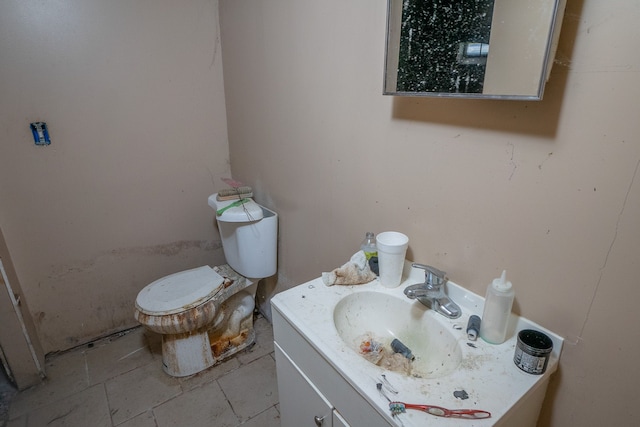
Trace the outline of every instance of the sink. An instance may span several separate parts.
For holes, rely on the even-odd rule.
[[[363,340],[369,337],[383,345],[387,354],[392,353],[391,342],[396,338],[410,349],[415,358],[411,364],[410,376],[420,378],[437,378],[445,376],[456,370],[462,361],[462,353],[459,339],[454,335],[450,322],[441,322],[436,316],[442,316],[422,305],[406,298],[402,299],[379,292],[364,291],[348,295],[339,300],[333,311],[333,321],[340,337],[349,348],[360,354]]]
[[[313,405],[300,404],[305,393],[320,394],[322,405],[329,405],[329,419],[333,410],[353,426],[371,425],[392,427],[414,427],[440,424],[452,427],[535,427],[551,375],[557,370],[564,339],[529,320],[513,314],[510,319],[509,337],[503,344],[493,345],[479,339],[470,343],[465,329],[470,315],[482,315],[483,298],[451,281],[447,281],[447,295],[463,309],[460,319],[450,319],[405,296],[403,289],[424,279],[424,270],[414,269],[408,261],[403,272],[404,281],[396,288],[385,288],[377,279],[365,284],[350,286],[327,286],[318,278],[279,293],[271,299],[279,383],[284,380],[280,393],[282,420],[301,412],[305,417],[303,422],[283,422],[283,427],[304,425],[325,414]],[[554,342],[546,372],[541,375],[528,374],[518,368],[513,362],[518,330],[535,329],[545,332]],[[408,374],[368,360],[360,351],[363,336],[370,336],[387,347],[396,338],[410,349],[415,358]],[[409,411],[394,417],[389,410],[389,399],[413,403],[427,403],[450,409],[480,409],[492,413],[489,419],[442,419],[421,411]],[[287,379],[303,378],[304,387],[287,387]],[[394,357],[408,363],[401,355],[394,353]]]

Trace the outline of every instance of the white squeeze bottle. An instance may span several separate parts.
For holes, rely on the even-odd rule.
[[[506,338],[508,324],[515,295],[512,283],[506,280],[506,270],[503,270],[501,277],[494,279],[492,283],[488,286],[486,296],[480,330],[480,337],[490,344],[500,344],[504,342]]]

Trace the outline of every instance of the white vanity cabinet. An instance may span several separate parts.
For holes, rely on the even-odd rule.
[[[349,427],[349,426],[346,421],[335,409],[332,413],[332,415],[333,427]]]
[[[333,408],[331,404],[300,370],[281,348],[276,343],[274,347],[277,364],[278,388],[284,393],[280,398],[281,426],[314,426],[331,427]]]
[[[318,352],[282,315],[274,303],[273,318],[274,341],[282,427],[341,427],[374,426],[391,426],[361,394],[321,356]]]
[[[280,398],[281,426],[295,426],[350,427],[344,419],[331,404],[277,344],[275,350],[277,365],[278,385],[280,390],[285,391]]]
[[[501,345],[493,345],[480,340],[469,345],[464,327],[470,315],[482,313],[483,298],[453,283],[448,283],[449,296],[461,306],[464,315],[459,319],[448,319],[409,299],[403,293],[404,287],[423,280],[424,273],[407,265],[405,284],[395,288],[383,288],[377,280],[358,286],[325,286],[320,277],[276,295],[271,300],[275,351],[282,427],[399,427],[420,427],[433,424],[461,427],[535,427],[551,375],[556,371],[563,343],[561,337],[522,317],[512,316],[510,338]],[[452,360],[458,364],[453,370],[434,377],[417,377],[386,370],[367,361],[357,352],[358,334],[353,338],[345,332],[365,333],[369,328],[400,334],[404,342],[420,354],[446,362]],[[518,331],[531,328],[545,332],[554,342],[546,372],[541,375],[532,375],[522,371],[513,363]],[[419,411],[409,411],[392,418],[388,404],[389,397],[382,394],[376,385],[389,382],[394,400],[415,403],[426,403],[452,409],[481,409],[491,413],[491,417],[483,419],[446,419]],[[455,395],[457,390],[469,391],[469,400],[463,401]],[[449,346],[448,341],[432,339],[450,334],[455,347]],[[395,320],[406,322],[398,325]]]

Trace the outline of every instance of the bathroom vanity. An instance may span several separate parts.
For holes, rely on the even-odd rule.
[[[459,319],[449,319],[404,296],[403,290],[406,286],[422,282],[425,274],[407,263],[403,275],[404,280],[398,288],[384,288],[377,279],[365,285],[328,287],[318,278],[276,295],[272,300],[275,349],[282,427],[327,426],[423,426],[427,424],[454,426],[535,426],[551,375],[557,370],[563,339],[555,334],[526,319],[511,315],[508,341],[500,345],[492,345],[480,340],[473,342],[467,340],[466,327],[469,316],[482,314],[484,299],[451,282],[447,283],[447,293],[462,308],[463,314]],[[523,329],[536,329],[548,335],[553,342],[553,349],[545,372],[541,375],[526,374],[513,363],[517,332]],[[383,368],[365,359],[360,350],[363,336],[373,336],[382,342],[397,338],[413,351],[415,358],[411,372],[399,372]],[[389,408],[389,400],[418,404],[435,405],[450,409],[476,409],[489,411],[492,416],[486,419],[459,419],[439,417],[412,409],[392,417]]]

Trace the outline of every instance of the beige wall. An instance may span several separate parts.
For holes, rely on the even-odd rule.
[[[230,173],[216,0],[193,0],[185,3],[166,0],[107,1],[61,0],[56,1],[17,0],[0,2],[0,222],[45,352],[65,349],[101,335],[136,325],[133,315],[135,295],[144,285],[170,272],[224,260],[207,197],[223,185],[219,178]],[[48,147],[35,147],[28,125],[34,121],[47,121],[53,143]]]
[[[356,251],[365,231],[398,230],[410,235],[409,259],[446,269],[451,279],[479,293],[505,268],[517,289],[516,311],[567,338],[559,372],[554,377],[540,425],[631,425],[637,423],[630,402],[635,400],[640,346],[636,332],[640,269],[640,148],[639,144],[640,61],[635,44],[640,40],[640,9],[636,0],[568,0],[557,59],[542,102],[514,102],[397,98],[381,96],[386,1],[221,0],[220,13],[230,149],[234,176],[255,187],[257,198],[280,214],[279,292],[342,264]]]

